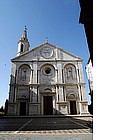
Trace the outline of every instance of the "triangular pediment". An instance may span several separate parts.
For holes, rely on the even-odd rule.
[[[82,59],[81,58],[66,51],[62,49],[47,42],[44,43],[36,47],[31,50],[24,53],[19,56],[16,57],[11,60],[12,61],[46,61],[61,60],[68,60],[75,61],[73,60],[78,61],[82,61]]]

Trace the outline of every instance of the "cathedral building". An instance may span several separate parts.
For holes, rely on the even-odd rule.
[[[70,115],[81,115],[88,114],[88,105],[85,86],[83,70],[82,65],[82,60],[81,58],[70,53],[56,46],[51,44],[47,41],[44,43],[36,47],[29,51],[30,44],[27,38],[27,32],[26,27],[18,43],[18,49],[16,58],[11,59],[12,63],[12,67],[10,81],[9,97],[8,110],[8,115],[21,116],[31,116],[36,115],[40,116],[45,115],[55,115],[59,114]]]

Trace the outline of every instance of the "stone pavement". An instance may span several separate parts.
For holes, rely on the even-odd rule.
[[[0,134],[0,140],[93,140],[92,134],[46,134],[48,135],[44,134]]]
[[[72,117],[63,117],[59,118],[53,117],[55,118],[50,117],[46,118],[45,117],[41,118],[26,118],[23,117],[19,118],[0,118],[0,134],[79,134],[90,134],[92,133],[92,129],[86,124],[89,122],[89,118],[77,118],[79,119]]]

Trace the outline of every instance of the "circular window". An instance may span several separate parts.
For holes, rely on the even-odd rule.
[[[45,70],[45,74],[47,74],[47,75],[51,73],[51,69],[50,68],[46,68]]]

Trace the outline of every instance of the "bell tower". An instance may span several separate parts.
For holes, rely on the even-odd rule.
[[[27,37],[27,29],[25,25],[24,31],[19,41],[18,42],[18,49],[17,56],[18,56],[24,53],[24,52],[29,51],[30,44],[29,43]]]

